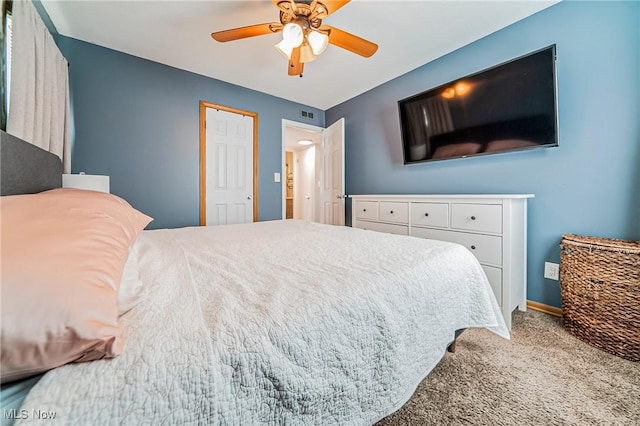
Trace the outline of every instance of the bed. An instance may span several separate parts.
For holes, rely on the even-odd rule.
[[[59,424],[373,424],[401,407],[411,396],[419,382],[436,366],[459,329],[483,326],[508,339],[508,333],[488,281],[474,256],[460,245],[293,220],[223,226],[148,230],[131,234],[119,272],[134,258],[141,288],[137,305],[118,316],[111,342],[116,349],[101,358],[94,354],[89,362],[68,362],[47,371],[29,391],[19,411],[13,412],[17,424],[40,423],[38,415],[53,416]],[[32,197],[48,197],[43,206],[57,206],[57,199],[85,200],[91,191],[55,189]],[[117,284],[103,287],[110,304],[116,303]],[[3,198],[3,215],[8,212],[14,198]],[[3,324],[3,358],[6,330]]]

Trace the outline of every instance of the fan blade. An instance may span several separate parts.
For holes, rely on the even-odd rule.
[[[288,64],[288,75],[294,76],[297,75],[302,75],[304,64],[300,62],[300,56],[301,48],[297,47],[292,50],[291,58]]]
[[[326,7],[327,11],[327,16],[332,14],[345,5],[351,1],[349,0],[318,0],[318,2],[323,4]]]
[[[210,35],[217,41],[226,42],[251,37],[274,33],[282,30],[283,26],[279,23],[265,23],[263,24],[259,24],[226,30],[215,32]]]
[[[319,28],[322,31],[329,31],[329,43],[337,46],[367,58],[373,55],[378,50],[378,45],[365,39],[331,26],[326,25]]]
[[[310,5],[311,11],[308,20],[312,21],[316,19],[323,19],[336,11],[351,1],[349,0],[334,1],[330,0],[313,0]]]

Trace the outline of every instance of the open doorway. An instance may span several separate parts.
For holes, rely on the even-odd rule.
[[[322,133],[323,128],[303,123],[283,119],[282,126],[282,133],[283,137],[282,146],[282,192],[283,196],[282,205],[282,219],[301,219],[311,221],[318,221],[319,200],[317,200],[317,184],[318,176],[316,172],[318,158],[316,158],[317,148],[322,142]]]

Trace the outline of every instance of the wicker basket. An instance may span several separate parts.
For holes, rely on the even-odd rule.
[[[595,347],[632,361],[640,361],[640,241],[628,241],[568,234],[563,236],[561,244],[560,282],[563,310],[564,327],[575,336]]]

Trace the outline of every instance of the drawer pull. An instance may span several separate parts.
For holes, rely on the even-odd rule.
[[[475,250],[476,248],[476,246],[475,245],[471,245],[471,249]]]
[[[476,220],[476,217],[475,216],[471,216],[471,220]]]
[[[428,217],[429,215],[429,213],[425,213],[425,217]]]
[[[364,212],[368,211],[365,209],[367,208],[363,209],[363,213]]]
[[[391,209],[390,214],[393,214],[393,210],[392,211]]]

